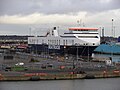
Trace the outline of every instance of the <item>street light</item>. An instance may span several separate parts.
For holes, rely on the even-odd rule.
[[[77,47],[77,55],[76,53],[77,57],[77,62],[78,60],[78,44]]]
[[[88,47],[88,62],[89,60],[89,45]]]
[[[73,59],[73,75],[74,73],[75,65],[74,58]]]

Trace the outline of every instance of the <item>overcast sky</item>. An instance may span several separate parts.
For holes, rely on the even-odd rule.
[[[44,28],[47,29],[50,27],[54,26],[58,26],[62,29],[64,28],[62,27],[67,27],[72,26],[72,27],[77,25],[77,21],[80,20],[88,27],[98,27],[96,28],[104,27],[105,29],[105,35],[110,36],[111,34],[112,28],[112,19],[114,19],[113,23],[115,31],[115,35],[118,36],[120,35],[120,30],[119,32],[120,26],[120,0],[0,0],[0,35],[16,35],[14,34],[21,35],[27,35],[31,33],[32,34],[40,34],[45,32]],[[31,31],[30,33],[30,29],[31,27]]]

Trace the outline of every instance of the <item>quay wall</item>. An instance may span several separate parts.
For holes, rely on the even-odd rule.
[[[70,73],[72,74],[46,74],[36,73],[32,74],[34,73],[29,74],[31,73],[18,76],[14,76],[16,75],[12,76],[2,75],[0,73],[0,81],[26,81],[33,80],[31,81],[42,80],[64,80],[68,79],[66,80],[81,79],[88,79],[103,78],[113,78],[120,77],[120,71],[111,71],[107,72],[105,71],[101,72],[103,71],[98,72],[100,71],[96,72],[92,71],[93,72],[89,72],[85,74],[76,74]]]

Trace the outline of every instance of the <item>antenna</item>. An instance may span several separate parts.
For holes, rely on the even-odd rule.
[[[85,27],[85,23],[83,23],[83,27]]]
[[[102,36],[104,39],[104,26],[102,29]]]
[[[99,33],[100,37],[102,37],[101,33],[102,35],[102,30],[100,26],[99,30],[100,32]]]
[[[115,31],[116,27],[114,25],[113,29],[114,27],[114,38],[115,36]]]
[[[112,35],[111,35],[113,38],[113,32],[114,34],[113,27],[113,23],[114,19],[112,19]]]
[[[29,29],[29,34],[31,37],[31,26]]]
[[[78,26],[81,26],[82,20],[82,19],[78,20],[77,21]]]

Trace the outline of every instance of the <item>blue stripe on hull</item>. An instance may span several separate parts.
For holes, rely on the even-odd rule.
[[[48,45],[37,45],[31,44],[28,46],[31,46],[30,50],[38,53],[45,52],[51,54],[49,53],[53,53],[62,54],[60,55],[68,54],[77,55],[78,54],[80,56],[89,56],[87,55],[91,56],[92,54],[92,53],[97,46],[65,46],[67,47],[63,46],[60,46],[60,49],[50,49],[49,50]]]

